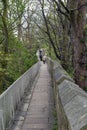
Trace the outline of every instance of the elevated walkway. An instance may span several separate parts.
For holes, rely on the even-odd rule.
[[[34,65],[26,72],[16,81],[0,96],[0,130],[55,130],[83,130],[87,130],[87,93],[80,88],[79,86],[74,83],[74,81],[69,75],[62,67],[59,62],[53,60],[49,58],[48,57],[47,64],[43,64],[43,62],[38,62]],[[54,103],[54,96],[55,98],[55,106]],[[58,128],[56,127],[57,125],[58,123]],[[55,107],[56,105],[56,109],[55,111]],[[56,121],[55,123],[55,119],[57,119]],[[7,128],[8,126],[9,124],[9,128]],[[56,118],[54,116],[55,114]]]
[[[18,109],[17,114],[16,112],[15,121],[14,119],[12,126],[8,129],[11,130],[52,130],[52,129],[54,122],[54,118],[53,114],[55,110],[54,106],[53,91],[51,77],[49,73],[47,68],[47,64],[45,64],[41,63],[41,65],[39,73],[39,77],[35,86],[36,87],[32,87],[31,92],[27,93],[26,91],[26,96],[24,98],[22,103]]]

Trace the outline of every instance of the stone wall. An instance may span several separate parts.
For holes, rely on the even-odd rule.
[[[48,67],[50,72],[51,72],[53,79],[54,92],[55,94],[56,104],[58,120],[58,128],[59,126],[58,130],[87,130],[87,93],[81,89],[78,85],[75,84],[73,80],[62,67],[59,62],[54,61],[50,59],[48,59]]]
[[[35,83],[40,67],[40,62],[39,62],[33,66],[26,72],[16,81],[2,94],[0,96],[0,130],[6,130],[6,128],[9,124],[10,122],[14,117],[17,107],[21,100],[24,95],[25,90],[26,91],[30,91],[28,90],[33,86],[31,85],[35,85]]]

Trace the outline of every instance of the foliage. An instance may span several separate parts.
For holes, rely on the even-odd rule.
[[[37,62],[37,58],[35,54],[36,54],[35,51],[36,51],[34,47],[31,51],[31,52],[23,45],[25,44],[21,42],[13,35],[11,35],[9,41],[9,54],[5,54],[2,50],[2,48],[4,47],[0,46],[0,51],[1,49],[0,54],[0,78],[1,76],[0,81],[0,93],[2,92],[9,87],[9,85],[13,83],[13,81],[14,81],[20,76],[28,69],[36,62]]]
[[[58,123],[57,117],[57,113],[55,109],[53,112],[53,115],[55,119],[55,121],[53,125],[52,130],[58,130],[58,125],[57,121]]]
[[[72,78],[74,78],[74,68],[72,66],[69,66],[68,70],[67,68],[67,71],[71,77]]]
[[[84,86],[84,91],[87,92],[87,86]]]
[[[8,66],[8,65],[11,61],[11,55],[4,54],[4,52],[0,51],[0,93],[7,88],[8,85],[10,85],[9,82],[11,80],[13,81],[13,79],[11,79],[10,75],[9,77],[9,72],[8,72],[6,67],[4,66]],[[9,81],[7,80],[8,78],[9,80]]]
[[[29,20],[33,20],[30,18],[33,14],[29,9],[27,10],[27,9],[30,5],[29,0],[22,0],[14,1],[12,0],[8,1],[4,0],[6,1],[0,1],[0,93],[1,93],[5,90],[20,76],[35,63],[37,62],[36,52],[37,50],[37,41],[35,38],[34,33],[34,29],[35,29],[33,25],[35,25]],[[24,23],[27,27],[27,29],[24,25]],[[28,28],[31,26],[33,28]],[[29,14],[26,16],[24,15]],[[27,11],[26,13],[26,9]]]

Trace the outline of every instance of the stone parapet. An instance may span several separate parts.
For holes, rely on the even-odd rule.
[[[38,74],[40,67],[40,62],[37,63],[33,66],[26,72],[16,81],[3,93],[0,96],[0,130],[6,130],[6,128],[14,117],[15,113],[20,102],[21,102],[24,95],[25,91],[29,91],[33,84],[34,86],[35,84],[35,82],[34,82]]]
[[[48,68],[50,67],[51,72],[53,79],[53,83],[55,96],[56,104],[57,113],[58,121],[58,130],[87,130],[87,93],[80,88],[79,86],[74,83],[74,81],[67,73],[62,67],[58,61],[58,63],[50,59],[48,59]]]

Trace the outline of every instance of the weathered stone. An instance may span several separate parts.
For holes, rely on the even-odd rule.
[[[1,130],[2,130],[2,125],[3,124],[4,124],[4,126],[3,130],[5,129],[6,129],[7,126],[8,128],[9,121],[10,123],[12,119],[13,120],[15,113],[20,103],[24,97],[31,88],[33,86],[34,86],[37,80],[38,75],[37,77],[40,67],[40,62],[39,62],[33,66],[27,71],[8,88],[4,93],[0,95],[0,110],[3,110],[3,114],[2,116],[4,117],[2,117],[1,121],[0,126]],[[28,104],[26,104],[25,106],[24,104],[23,111],[27,111],[28,107]],[[2,120],[3,118],[3,121],[2,122]]]
[[[65,105],[67,103],[71,100],[73,99],[71,98],[73,98],[79,94],[79,95],[83,95],[82,96],[87,98],[87,94],[77,85],[72,82],[65,80],[58,86],[59,95],[60,94],[61,95],[61,99],[63,104]]]
[[[24,124],[23,126],[23,130],[25,127],[25,129],[29,128],[28,129],[32,128],[37,129],[49,129],[50,125],[49,125],[45,123],[46,124],[41,123],[39,124]]]
[[[60,61],[53,61],[53,70],[57,69],[55,68],[63,69],[59,62]]]
[[[19,121],[15,121],[14,124],[16,126],[20,128],[21,128],[24,120],[17,120]]]
[[[16,116],[11,127],[6,130],[44,130],[42,129],[47,130],[51,130],[54,122],[53,112],[54,110],[54,106],[53,91],[51,79],[50,75],[47,69],[47,65],[42,63],[40,64],[42,65],[41,67],[39,77],[37,81],[37,83],[36,83],[34,88],[32,87],[34,91],[29,92],[29,95],[26,90],[26,92],[23,99],[22,98],[22,102],[19,106],[19,108],[16,114]],[[30,103],[29,101],[30,99]]]
[[[56,104],[58,119],[58,126],[59,126],[58,130],[87,130],[87,93],[84,92],[78,85],[74,84],[74,82],[73,80],[65,71],[60,65],[60,64],[56,62],[51,60],[50,58],[49,61],[50,59],[49,63],[50,63],[52,62],[53,66],[51,66],[51,72],[53,69],[53,76],[54,90],[55,94]],[[50,66],[49,64],[47,65]]]
[[[52,86],[51,88],[52,85],[50,81],[51,79],[51,78],[49,74],[47,69],[47,65],[42,63],[40,71],[40,74],[38,80],[34,89],[34,91],[28,111],[27,111],[25,120],[22,127],[22,130],[28,130],[26,129],[35,130],[51,130],[52,125],[53,127],[54,120],[53,113],[54,107]]]
[[[24,120],[24,116],[19,116],[15,118],[14,121],[23,121]]]
[[[29,104],[27,103],[25,103],[21,109],[21,111],[27,111],[28,109]]]
[[[81,130],[82,127],[86,126],[87,122],[87,94],[80,88],[75,84],[69,81],[66,80],[64,81],[59,85],[57,90],[58,92],[58,100],[57,98],[59,108],[58,112],[60,113],[59,115],[62,113],[63,118],[60,118],[59,116],[59,120],[61,126],[64,120],[65,117],[65,119],[66,125],[65,122],[63,125],[63,129],[61,130],[65,130],[65,129],[69,130],[70,127],[70,130]],[[66,127],[68,126],[69,128]],[[60,126],[60,128],[62,127]]]
[[[21,127],[20,129],[17,125],[16,127],[12,128],[12,130],[21,130]]]
[[[55,69],[54,70],[54,79],[56,83],[56,84],[60,84],[62,82],[66,79],[70,81],[74,82],[72,78],[66,73],[67,72],[63,70],[65,69],[58,67]]]

